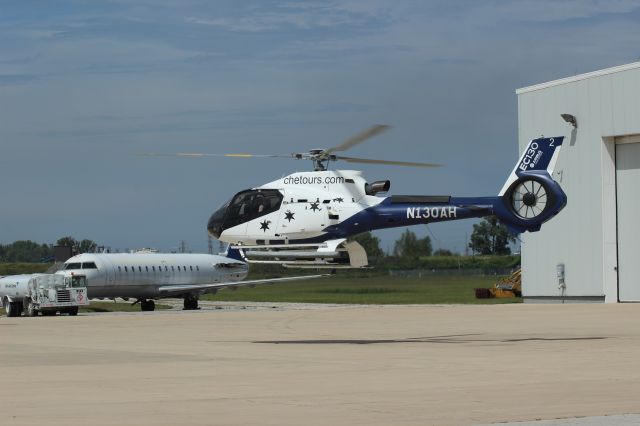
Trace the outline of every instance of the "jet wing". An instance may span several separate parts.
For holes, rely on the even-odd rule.
[[[173,294],[181,294],[189,292],[195,292],[228,288],[235,288],[243,286],[253,286],[257,285],[291,281],[315,279],[330,276],[330,274],[319,274],[317,275],[310,275],[290,277],[256,280],[255,280],[215,283],[190,285],[191,284],[179,285],[181,284],[161,286],[157,290],[164,296],[169,296]]]

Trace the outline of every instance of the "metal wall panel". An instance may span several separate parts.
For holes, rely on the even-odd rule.
[[[628,144],[616,144],[616,175],[617,197],[618,241],[618,284],[620,301],[640,301],[640,263],[639,259],[640,225],[640,143],[632,143]]]
[[[555,177],[568,195],[568,205],[561,213],[543,226],[541,232],[522,235],[523,293],[525,297],[559,297],[563,295],[556,276],[556,266],[561,263],[565,265],[566,297],[605,297],[607,302],[617,302],[615,187],[614,137],[640,133],[640,64],[632,65],[618,71],[601,73],[585,78],[578,78],[518,91],[519,135],[520,151],[531,139],[541,136],[566,136],[565,144],[557,163]],[[577,116],[578,128],[574,129],[559,117],[563,112]]]

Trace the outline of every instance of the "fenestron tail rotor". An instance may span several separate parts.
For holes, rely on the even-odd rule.
[[[439,167],[439,164],[418,162],[413,162],[371,159],[355,157],[350,157],[333,154],[337,152],[345,151],[387,130],[391,126],[380,124],[371,127],[349,138],[339,145],[326,149],[313,149],[307,152],[287,154],[262,154],[240,153],[211,153],[185,152],[173,154],[147,153],[140,155],[147,156],[158,156],[162,157],[171,156],[175,156],[192,158],[215,157],[250,158],[288,158],[310,160],[314,163],[314,170],[319,171],[326,170],[329,162],[341,160],[352,163],[377,164],[402,166],[409,167]]]
[[[542,214],[547,206],[548,200],[547,191],[543,184],[533,179],[521,181],[514,189],[511,196],[511,201],[513,212],[522,219],[532,219]]]

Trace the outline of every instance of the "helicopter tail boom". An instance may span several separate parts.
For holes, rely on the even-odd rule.
[[[561,211],[568,199],[560,186],[551,176],[563,141],[563,137],[533,139],[528,145],[498,196],[478,197],[427,196],[417,195],[397,195],[388,197],[377,205],[364,210],[339,224],[325,229],[326,232],[333,232],[344,235],[371,230],[455,220],[496,215],[513,233],[534,232],[540,229],[541,225]]]

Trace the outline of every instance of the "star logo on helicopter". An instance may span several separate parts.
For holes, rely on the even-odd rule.
[[[310,208],[313,212],[321,210],[319,207],[319,202],[312,202]]]
[[[287,222],[291,222],[291,220],[295,220],[294,215],[294,213],[289,210],[286,212],[285,213],[285,219],[289,221]]]
[[[266,234],[266,230],[270,230],[269,225],[271,222],[272,221],[265,220],[264,221],[260,223],[260,229],[264,231]]]

